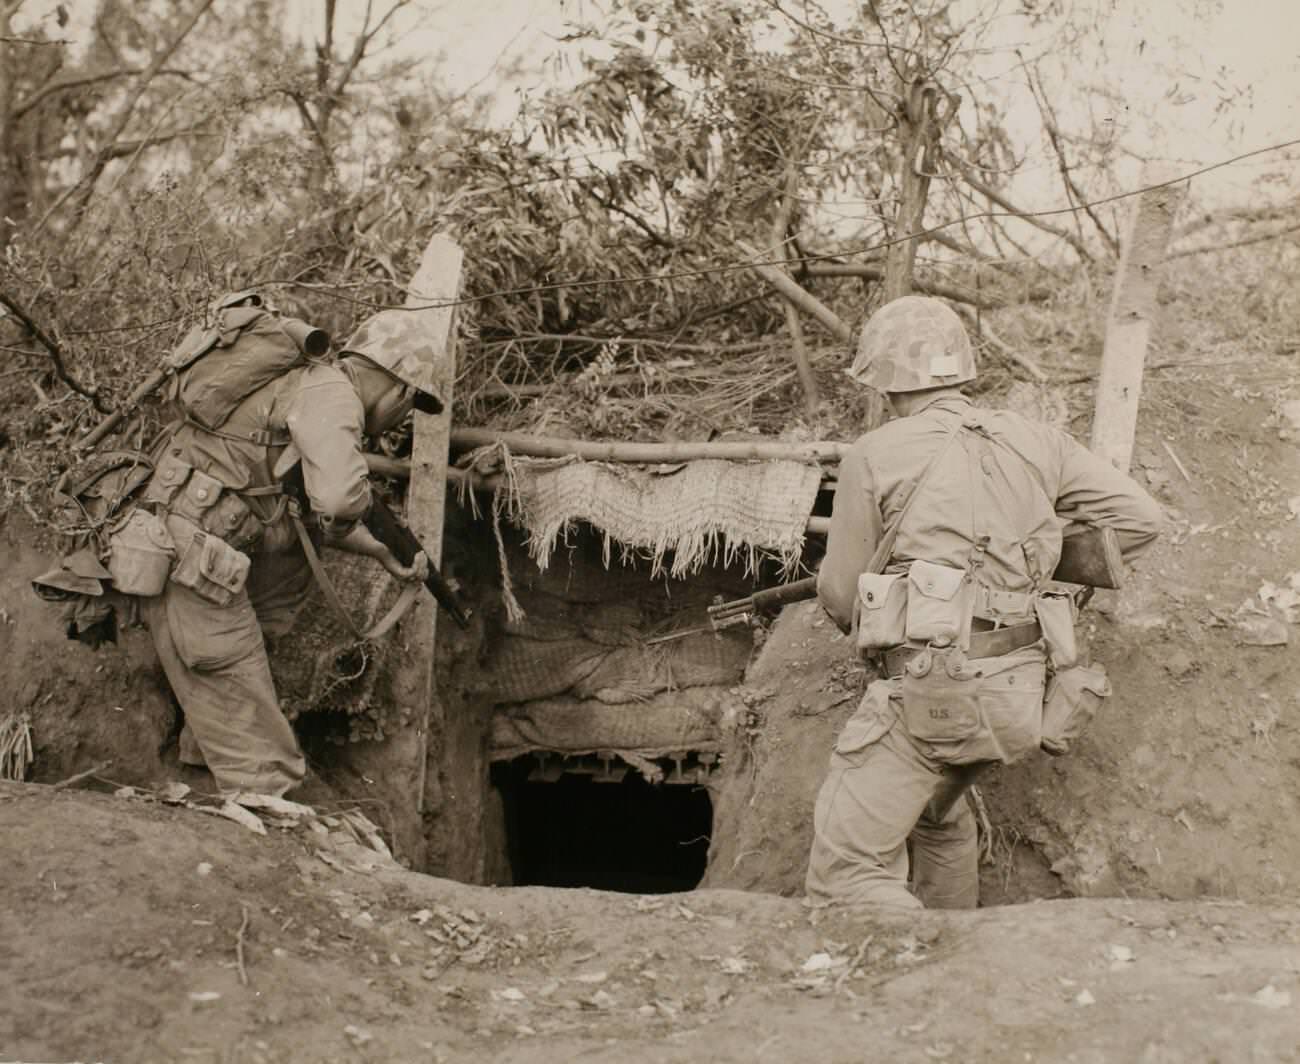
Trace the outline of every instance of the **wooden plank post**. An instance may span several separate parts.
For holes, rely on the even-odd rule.
[[[382,742],[350,744],[340,753],[351,773],[365,782],[381,824],[389,831],[394,854],[415,869],[425,869],[428,846],[423,818],[431,728],[442,729],[442,704],[435,687],[434,671],[437,607],[431,597],[423,593],[392,635],[394,663],[391,678],[392,712]],[[382,310],[376,315],[396,316],[401,326],[388,342],[404,344],[434,365],[433,379],[445,405],[442,413],[433,416],[415,412],[405,520],[435,565],[441,563],[453,384],[455,377],[455,307],[445,305],[459,297],[462,278],[463,251],[445,236],[434,236],[425,248],[418,269],[408,285],[405,309]]]
[[[407,524],[424,547],[432,564],[441,565],[446,499],[446,475],[451,427],[452,389],[456,374],[455,326],[456,308],[445,304],[458,298],[462,279],[463,250],[446,236],[435,235],[425,248],[419,268],[410,283],[405,304],[417,316],[433,350],[434,375],[444,403],[444,410],[435,416],[414,412],[411,472],[406,503]],[[429,596],[422,596],[418,607],[405,625],[406,645],[392,684],[399,714],[415,728],[416,812],[424,814],[430,717],[439,701],[434,686],[434,667],[437,606]]]
[[[1148,164],[1143,173],[1143,186],[1160,185],[1139,195],[1131,212],[1121,242],[1121,256],[1116,273],[1107,325],[1089,449],[1127,473],[1132,461],[1145,356],[1157,311],[1159,270],[1165,256],[1175,216],[1187,193],[1187,182],[1160,184],[1176,176],[1166,164]]]

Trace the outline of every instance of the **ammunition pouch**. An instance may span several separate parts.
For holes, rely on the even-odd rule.
[[[176,496],[185,485],[193,469],[192,465],[183,459],[179,448],[169,448],[159,460],[148,485],[141,499],[142,504],[165,509],[170,507]]]
[[[1057,670],[1070,669],[1078,664],[1078,649],[1075,628],[1076,607],[1072,596],[1064,594],[1043,594],[1034,602],[1034,609],[1042,630],[1050,665]]]
[[[965,648],[969,646],[975,586],[966,570],[917,559],[908,569],[905,633],[907,641],[917,644],[936,644]]]
[[[1102,701],[1110,695],[1112,690],[1104,668],[1099,665],[1088,666],[1076,665],[1072,667],[1056,669],[1048,683],[1043,707],[1041,749],[1053,756],[1060,756],[1069,752],[1073,742],[1081,736],[1091,722]]]
[[[906,629],[907,597],[907,573],[876,573],[868,572],[859,575],[854,627],[856,644],[859,651],[868,652],[896,646],[904,642]]]
[[[247,550],[261,538],[265,526],[238,491],[229,488],[216,478],[195,468],[181,457],[177,449],[171,449],[160,462],[142,501],[191,521],[206,532],[224,540],[237,550]]]
[[[175,540],[179,559],[171,574],[171,580],[180,586],[190,589],[202,598],[219,606],[227,606],[243,591],[251,564],[249,557],[217,536],[208,533],[182,518],[174,516],[168,523]]]

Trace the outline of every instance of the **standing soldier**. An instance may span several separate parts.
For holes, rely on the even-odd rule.
[[[958,388],[977,377],[970,341],[957,314],[935,299],[907,295],[880,308],[865,325],[850,375],[885,394],[896,419],[858,439],[842,460],[826,552],[817,583],[819,601],[842,630],[851,632],[880,672],[838,738],[817,803],[806,890],[812,903],[863,902],[905,907],[970,908],[978,904],[977,825],[967,800],[936,804],[931,801],[976,765],[1013,762],[1037,747],[1060,752],[1060,718],[1068,737],[1110,691],[1102,669],[1080,664],[1074,643],[1074,601],[1050,585],[1067,525],[1108,526],[1116,531],[1125,562],[1139,556],[1161,531],[1162,511],[1140,486],[1062,432],[1009,412],[980,410]]]

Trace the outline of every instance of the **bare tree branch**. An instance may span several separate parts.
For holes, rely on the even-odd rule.
[[[1165,261],[1206,253],[1242,247],[1278,239],[1296,231],[1300,231],[1300,222],[1283,228],[1257,234],[1226,243],[1200,246],[1171,253],[1166,256]]]
[[[31,46],[63,46],[69,43],[66,39],[50,40],[38,40],[21,37],[4,35],[0,37],[0,43],[17,44]]]
[[[989,310],[1006,304],[1005,300],[990,301],[966,288],[913,277],[912,285],[917,291]],[[809,263],[806,268],[811,277],[852,277],[882,282],[886,272],[884,268],[868,264],[846,263]]]
[[[1036,71],[1031,70],[1026,74],[1030,87],[1040,111],[1045,130],[1058,162],[1058,168],[1067,192],[1076,207],[1081,208],[1093,223],[1112,253],[1118,257],[1120,250],[1119,239],[1110,233],[1089,203],[1089,199],[1078,186],[1066,157],[1056,116]]]
[[[97,390],[93,390],[77,381],[68,370],[62,349],[40,326],[26,309],[17,300],[0,290],[0,302],[8,311],[48,353],[57,377],[73,391],[91,400],[96,410],[105,414],[109,412]]]
[[[136,107],[154,79],[207,10],[212,6],[214,0],[200,0],[193,12],[172,38],[154,57],[150,64],[140,76],[136,85],[105,140],[105,148],[99,152],[89,171],[68,192],[78,198],[71,224],[74,228],[83,217],[96,183],[112,157],[110,152],[130,122]],[[47,223],[55,210],[69,197],[66,193],[45,213],[34,231],[39,233]]]
[[[144,73],[143,69],[124,68],[98,74],[66,79],[46,85],[15,105],[11,113],[14,120],[22,117],[53,95],[116,79],[134,76]],[[171,69],[157,71],[158,76],[174,76],[190,81],[194,80],[193,75],[186,71]]]
[[[1034,217],[1013,203],[1000,192],[984,182],[962,163],[958,158],[948,155],[967,185],[1004,210],[1015,215],[1025,222],[1063,240],[1073,248],[1083,261],[1090,262],[1093,257],[1084,242],[1076,235],[1041,218]]]

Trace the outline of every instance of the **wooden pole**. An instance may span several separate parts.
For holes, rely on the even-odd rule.
[[[751,262],[749,267],[798,308],[819,322],[838,339],[846,343],[852,339],[851,330],[832,310],[800,286],[779,267],[762,262]],[[760,252],[744,241],[737,240],[735,245],[751,259],[761,258]]]
[[[415,537],[423,544],[432,564],[441,565],[446,499],[445,485],[451,427],[452,389],[456,374],[456,354],[454,338],[456,308],[437,305],[456,299],[460,293],[463,259],[463,249],[446,237],[435,234],[426,247],[419,267],[409,286],[406,307],[417,308],[423,330],[433,346],[434,380],[439,383],[444,409],[438,416],[414,412],[411,475],[406,502],[406,520]],[[425,806],[427,747],[430,716],[438,700],[433,681],[437,607],[430,597],[422,596],[415,619],[408,623],[410,631],[406,649],[394,680],[394,693],[403,716],[410,711],[418,737],[416,811],[423,813]]]
[[[820,400],[819,391],[809,356],[801,321],[796,304],[786,295],[781,301],[791,339],[793,355],[797,371],[804,393],[806,413],[810,419],[815,418]],[[794,214],[798,181],[798,168],[789,162],[786,169],[786,181],[772,229],[772,247],[783,250],[787,245],[787,234]]]
[[[535,436],[478,428],[462,428],[450,433],[451,446],[459,452],[503,442],[513,453],[535,457],[575,457],[591,461],[617,461],[635,463],[658,463],[701,459],[837,461],[850,445],[835,441],[814,441],[806,442],[763,440],[752,441],[648,443],[600,441]]]
[[[1121,241],[1121,255],[1115,278],[1107,326],[1090,445],[1090,449],[1126,473],[1131,465],[1145,356],[1157,311],[1160,266],[1165,257],[1175,216],[1188,191],[1186,181],[1151,189],[1137,198]],[[1174,172],[1163,164],[1149,164],[1144,170],[1143,185],[1157,185],[1174,177]]]
[[[391,638],[400,640],[391,681],[395,722],[382,743],[356,744],[345,748],[353,771],[372,782],[371,796],[389,811],[393,849],[418,869],[425,866],[426,841],[423,821],[431,727],[443,728],[442,704],[434,685],[434,669],[437,608],[430,596],[421,596]],[[445,406],[443,412],[433,416],[414,412],[413,450],[408,469],[406,520],[434,564],[441,563],[453,383],[455,379],[455,307],[444,305],[460,295],[463,253],[459,246],[444,236],[434,236],[425,248],[418,269],[409,284],[404,310],[383,310],[378,314],[395,316],[399,327],[389,342],[404,345],[434,365],[433,379]]]

